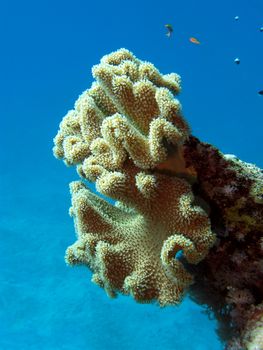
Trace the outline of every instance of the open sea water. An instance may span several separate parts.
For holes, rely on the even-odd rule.
[[[92,81],[91,68],[104,55],[123,47],[132,51],[139,59],[150,61],[163,73],[177,72],[182,78],[182,92],[179,96],[185,117],[191,126],[194,135],[243,160],[263,167],[262,149],[263,97],[258,92],[263,89],[263,30],[263,4],[261,0],[212,2],[208,1],[110,1],[91,2],[82,0],[70,1],[1,1],[0,3],[0,36],[1,40],[0,73],[1,77],[0,96],[1,103],[0,176],[0,350],[123,350],[178,350],[221,350],[223,346],[216,334],[216,320],[209,320],[203,309],[186,297],[180,306],[161,309],[154,305],[140,305],[130,298],[121,296],[113,300],[108,298],[105,292],[90,282],[91,274],[86,268],[69,268],[64,262],[65,249],[75,241],[73,221],[68,215],[70,200],[68,185],[70,181],[79,179],[74,169],[67,167],[52,156],[53,140],[61,120],[82,91],[90,87]],[[173,25],[172,37],[166,36],[166,23]],[[201,44],[190,43],[189,37],[196,37]]]

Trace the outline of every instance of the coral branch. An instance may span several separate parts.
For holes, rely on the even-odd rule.
[[[192,204],[192,198],[189,185],[183,180],[159,174],[154,176],[140,173],[126,181],[123,175],[108,173],[99,181],[99,188],[102,193],[110,194],[114,198],[119,200],[132,210],[122,209],[112,206],[96,196],[81,182],[71,184],[72,202],[71,214],[74,218],[79,241],[68,249],[66,258],[69,264],[87,264],[95,274],[94,281],[100,281],[99,285],[104,287],[110,296],[115,296],[117,292],[133,295],[135,299],[141,302],[149,302],[156,299],[161,306],[176,304],[180,301],[185,288],[192,280],[191,276],[187,273],[180,261],[174,258],[178,251],[183,251],[187,260],[192,263],[198,263],[207,253],[209,248],[214,241],[214,237],[210,230],[208,217],[202,210]],[[182,196],[187,198],[183,210],[183,215],[181,215],[181,206]]]

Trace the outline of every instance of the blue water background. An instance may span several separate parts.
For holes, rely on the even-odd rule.
[[[104,55],[122,47],[129,49],[140,59],[153,62],[162,73],[178,72],[182,77],[183,89],[180,97],[184,113],[196,136],[219,147],[223,152],[234,154],[244,160],[263,167],[262,149],[263,97],[257,94],[263,87],[263,34],[259,29],[263,24],[263,5],[261,0],[223,1],[126,1],[20,1],[0,1],[0,36],[1,42],[0,69],[1,82],[0,91],[1,108],[0,187],[0,349],[9,350],[71,350],[134,349],[173,350],[219,350],[224,348],[215,334],[216,322],[208,319],[201,308],[186,298],[181,306],[161,309],[153,305],[138,305],[130,298],[122,297],[112,300],[100,289],[90,282],[91,273],[85,268],[68,268],[64,262],[64,250],[75,241],[73,223],[68,214],[70,203],[68,185],[70,181],[78,179],[76,172],[52,156],[52,142],[62,118],[73,105],[78,95],[92,84],[91,68]],[[167,22],[173,25],[175,31],[170,39],[165,35]],[[199,46],[188,41],[192,36],[201,41]],[[240,66],[233,63],[236,57],[240,58]]]

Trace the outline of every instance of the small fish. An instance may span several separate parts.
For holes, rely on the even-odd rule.
[[[234,18],[236,21],[239,20],[239,16],[235,16]]]
[[[191,42],[195,44],[200,44],[200,41],[194,37],[191,37],[189,38],[190,42]]]
[[[173,28],[171,24],[165,24],[165,26],[167,30],[166,36],[167,35],[169,38],[171,36],[173,32]]]
[[[263,32],[263,27],[260,27],[259,31],[260,29],[260,32]]]
[[[240,60],[241,59],[237,58],[233,61],[238,65],[240,64]]]
[[[263,95],[263,90],[261,90],[257,93],[260,95]]]

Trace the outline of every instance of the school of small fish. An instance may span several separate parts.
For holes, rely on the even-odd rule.
[[[172,25],[170,24],[165,24],[165,26],[167,30],[166,36],[171,37],[174,30]],[[190,37],[189,40],[192,43],[198,45],[202,43],[195,37]],[[234,63],[238,65],[240,64],[240,57],[239,59],[238,57],[234,59]],[[262,96],[263,96],[263,90],[261,90],[257,93]],[[239,16],[235,16],[234,18],[236,22],[237,21],[239,20]],[[261,32],[263,32],[263,26],[259,28],[260,33]]]

